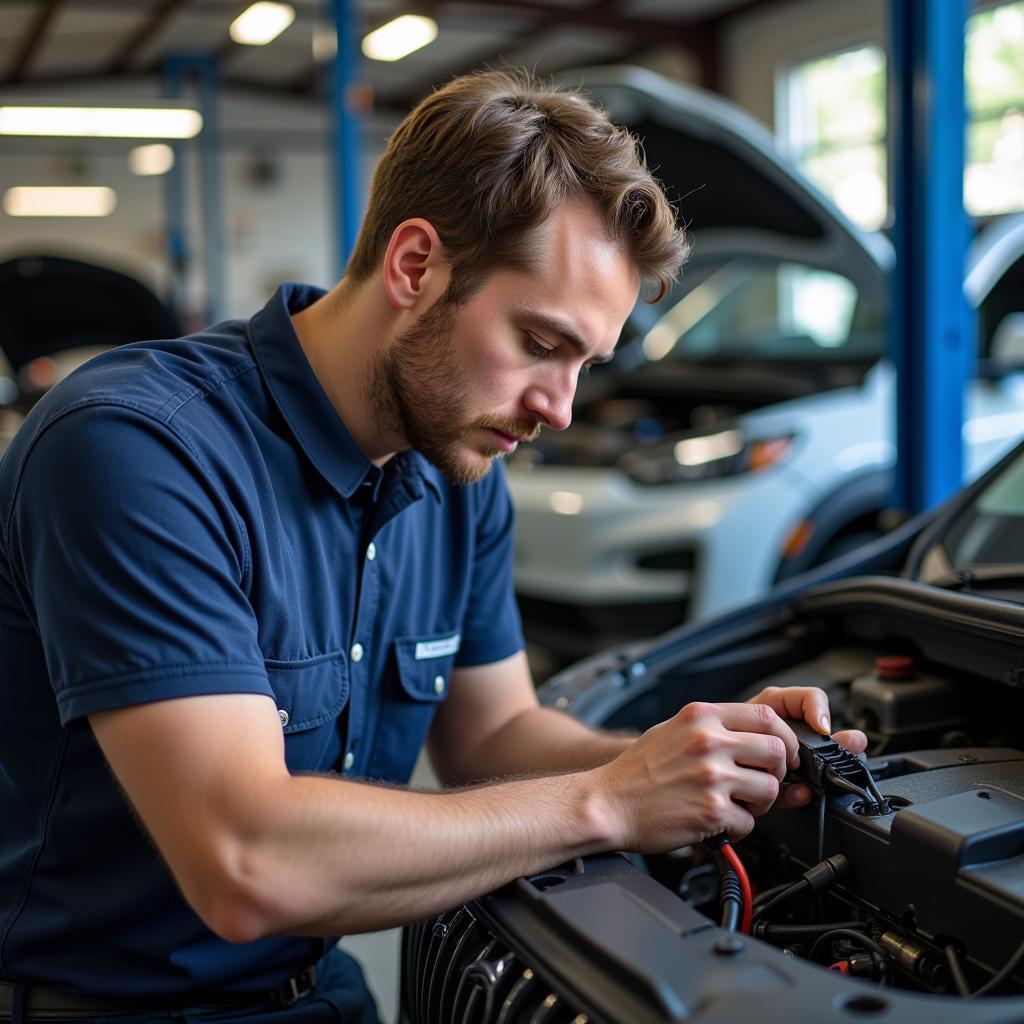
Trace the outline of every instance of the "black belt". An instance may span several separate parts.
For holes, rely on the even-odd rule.
[[[312,965],[273,989],[262,992],[221,995],[205,992],[188,996],[156,998],[144,1002],[114,997],[85,995],[28,983],[0,982],[0,1020],[12,1018],[17,990],[21,988],[21,1016],[26,1020],[86,1019],[97,1016],[124,1015],[172,1011],[188,1008],[198,1010],[220,1010],[250,1006],[254,1008],[261,1006],[280,1008],[291,1006],[312,993],[316,984],[316,968]]]

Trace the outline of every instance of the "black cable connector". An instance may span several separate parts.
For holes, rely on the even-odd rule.
[[[803,722],[791,722],[791,726],[798,740],[800,764],[796,774],[817,792],[830,791],[848,792],[859,796],[867,809],[876,814],[888,813],[889,805],[878,789],[867,767],[859,758],[842,747],[830,736],[822,736]]]
[[[878,958],[878,963],[880,975],[879,980],[880,984],[886,984],[888,979],[888,958],[881,946],[868,936],[856,930],[844,928],[835,928],[821,935],[813,942],[806,958],[812,962],[817,962],[817,956],[823,949],[828,949],[835,940],[842,939],[859,944],[867,949],[873,955]]]
[[[841,853],[837,853],[823,860],[806,871],[802,877],[812,892],[817,892],[832,884],[847,873],[850,867],[848,859]]]
[[[742,890],[738,876],[723,858],[719,857],[719,866],[721,877],[720,899],[722,910],[721,926],[723,930],[734,931],[739,930],[743,911],[743,899]]]
[[[722,876],[722,901],[725,908],[725,889],[728,872],[735,881],[739,891],[740,923],[740,930],[746,933],[750,933],[753,910],[753,899],[748,875],[727,834],[723,832],[704,840],[705,845],[715,853]],[[723,927],[726,927],[725,920],[732,921],[732,913],[730,909],[723,916]]]
[[[823,860],[806,871],[799,880],[780,892],[758,909],[758,916],[763,917],[769,910],[803,892],[817,893],[829,886],[848,872],[850,865],[848,859],[840,853]]]

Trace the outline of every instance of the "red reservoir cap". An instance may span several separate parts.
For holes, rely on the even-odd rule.
[[[909,678],[914,675],[915,667],[914,659],[909,656],[894,655],[878,657],[875,662],[875,671],[879,678],[895,680]]]

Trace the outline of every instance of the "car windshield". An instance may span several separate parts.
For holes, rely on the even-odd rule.
[[[641,333],[645,360],[694,360],[709,361],[750,359],[772,361],[872,361],[880,356],[884,347],[884,312],[880,303],[860,294],[851,279],[832,271],[800,263],[764,259],[737,258],[685,273],[681,287],[656,307]]]
[[[985,567],[1004,567],[1009,575],[1016,573],[1024,584],[1024,449],[984,488],[967,509],[959,516],[943,539],[942,546],[954,572],[962,572]],[[1002,579],[1002,573],[978,572],[978,581]]]

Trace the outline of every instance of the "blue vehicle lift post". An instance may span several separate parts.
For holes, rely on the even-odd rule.
[[[330,99],[328,110],[333,130],[333,181],[334,249],[336,265],[336,277],[340,277],[354,246],[361,215],[359,176],[359,121],[353,95],[359,64],[356,37],[355,14],[351,0],[330,0],[336,31],[337,47],[330,75]]]
[[[164,67],[164,91],[167,98],[182,98],[189,73],[196,73],[199,78],[200,111],[204,120],[200,140],[202,217],[204,234],[203,243],[206,301],[203,319],[208,323],[223,319],[226,306],[226,280],[224,266],[223,220],[221,194],[221,143],[218,102],[219,72],[217,57],[208,55],[178,55],[167,58]],[[185,143],[175,143],[175,163],[167,177],[167,234],[172,274],[172,301],[176,308],[181,308],[184,296],[185,277],[190,256],[189,252],[184,178],[185,172],[181,158],[185,150]]]
[[[968,225],[963,203],[965,131],[964,60],[968,0],[891,0],[890,135],[894,160],[894,240],[897,256],[891,291],[890,351],[897,371],[895,507],[913,513],[932,507],[959,488],[963,481],[963,431],[965,391],[974,356],[974,319],[963,293]]]

